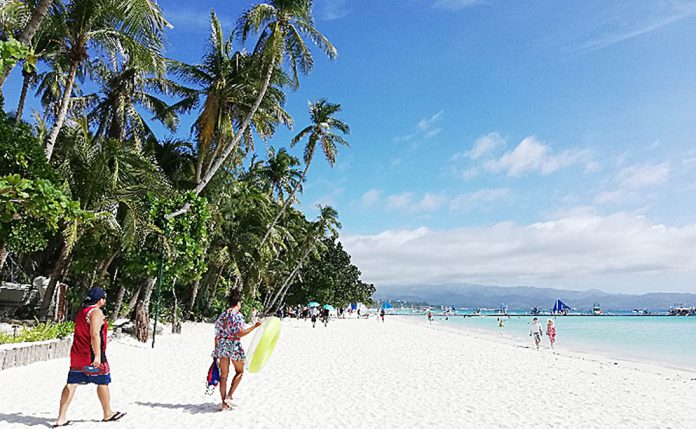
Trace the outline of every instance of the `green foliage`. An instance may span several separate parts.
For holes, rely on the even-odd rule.
[[[87,214],[79,208],[79,203],[71,200],[50,182],[43,179],[30,180],[22,178],[18,175],[11,175],[0,178],[0,242],[4,242],[8,249],[18,252],[30,252],[39,250],[46,246],[50,234],[57,232],[61,221],[86,218]]]
[[[373,285],[364,283],[360,279],[361,274],[358,268],[350,263],[350,256],[343,248],[341,243],[330,238],[325,238],[323,242],[325,249],[320,258],[311,260],[301,272],[301,279],[290,289],[289,296],[286,302],[290,304],[304,304],[310,301],[317,301],[321,303],[327,303],[337,306],[345,306],[352,302],[372,303],[371,297],[376,290]]]
[[[31,72],[35,70],[35,66],[38,58],[33,53],[30,46],[20,42],[11,37],[8,41],[0,41],[0,71],[4,72],[5,70],[13,68],[18,62],[24,60],[25,62],[24,68],[27,72]]]
[[[246,298],[243,298],[240,312],[242,313],[247,323],[251,323],[252,312],[254,308],[259,312],[262,310],[263,304],[259,301],[250,297]]]
[[[56,339],[62,339],[74,332],[74,322],[67,322],[59,323],[48,322],[44,323],[37,323],[34,327],[22,326],[16,338],[13,334],[8,334],[0,333],[0,344],[31,342],[35,342]]]
[[[210,211],[205,198],[199,197],[192,192],[169,198],[150,195],[150,210],[149,215],[153,224],[162,231],[164,242],[166,258],[164,269],[166,278],[176,278],[181,281],[186,282],[194,280],[202,275],[206,268],[204,255],[207,236],[207,223],[210,217]],[[169,216],[186,205],[190,208],[187,211],[174,217]]]
[[[14,118],[0,111],[0,176],[16,174],[29,179],[45,179],[57,182],[57,174],[48,164],[43,146],[34,134],[32,128],[24,122],[16,123]]]

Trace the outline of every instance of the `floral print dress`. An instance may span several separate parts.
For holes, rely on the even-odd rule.
[[[217,345],[212,355],[215,358],[229,358],[236,361],[241,361],[245,360],[245,353],[242,347],[238,333],[244,328],[245,322],[243,316],[237,311],[225,310],[218,318],[215,324],[215,333],[217,341]]]

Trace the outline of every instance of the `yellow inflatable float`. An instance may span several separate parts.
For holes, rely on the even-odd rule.
[[[281,327],[281,323],[278,317],[272,317],[265,320],[262,324],[256,331],[248,350],[248,357],[246,361],[247,370],[252,373],[257,373],[265,366],[271,355],[279,338]]]

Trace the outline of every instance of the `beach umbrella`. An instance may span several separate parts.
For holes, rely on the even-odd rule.
[[[328,304],[326,304],[322,307],[325,309],[328,309],[330,311],[334,311],[335,309],[334,307]]]
[[[385,309],[392,309],[393,307],[393,305],[387,301],[386,301],[382,304],[382,308]]]
[[[308,303],[308,307],[318,307],[321,305],[317,302],[313,302],[315,301]]]

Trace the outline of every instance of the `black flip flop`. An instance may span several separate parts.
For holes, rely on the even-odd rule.
[[[72,424],[73,423],[69,420],[62,424],[55,424],[51,427],[55,428],[68,426]]]
[[[105,419],[101,421],[103,422],[114,422],[119,420],[123,417],[124,417],[126,413],[122,412],[117,412],[108,419]]]

